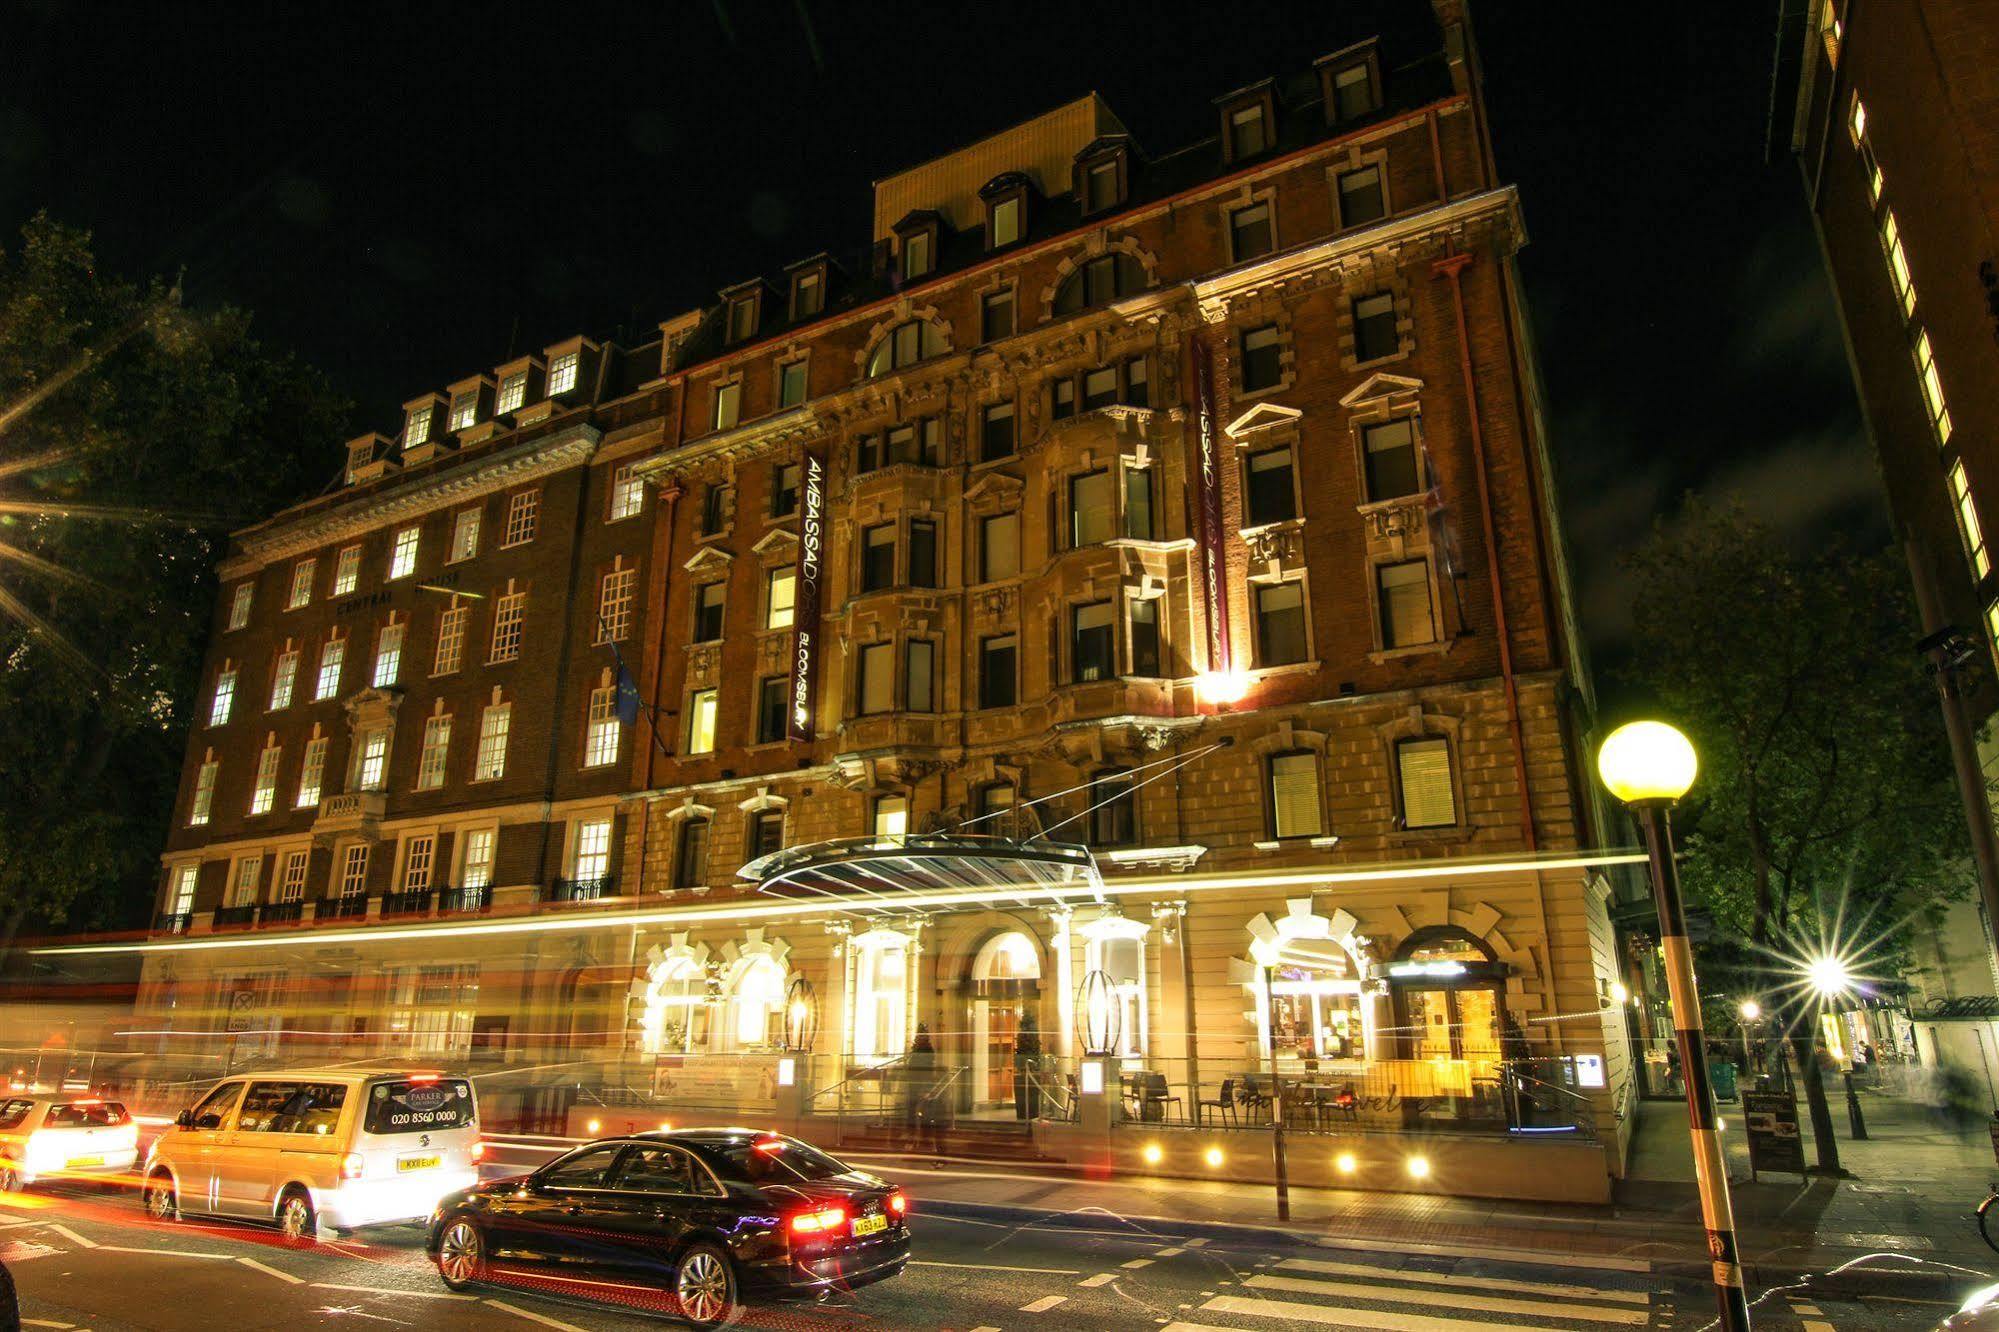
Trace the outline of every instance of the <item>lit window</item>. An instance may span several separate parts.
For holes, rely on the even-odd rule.
[[[421,529],[413,526],[399,530],[394,539],[388,576],[390,580],[400,579],[415,573]]]
[[[361,559],[361,547],[357,545],[342,549],[338,554],[332,595],[341,596],[352,593],[357,588]]]
[[[806,400],[808,362],[801,360],[784,363],[778,370],[778,405],[780,409],[796,407]]]
[[[1010,513],[985,517],[980,524],[980,574],[983,582],[1013,577],[1019,573],[1019,516]]]
[[[475,758],[473,781],[493,780],[505,776],[506,754],[510,725],[510,704],[487,706],[482,712],[479,738]]]
[[[1115,535],[1111,473],[1107,469],[1074,476],[1070,481],[1071,547],[1079,547],[1108,541]]]
[[[427,405],[421,408],[413,409],[408,412],[404,444],[406,448],[413,448],[426,442],[429,438],[431,425],[431,408]]]
[[[1413,495],[1419,490],[1419,482],[1413,418],[1405,417],[1363,427],[1364,469],[1368,502],[1376,502]]]
[[[303,899],[310,856],[309,851],[298,850],[287,853],[284,860],[274,900],[281,903],[297,903]]]
[[[332,638],[323,645],[315,688],[315,701],[327,700],[338,694],[344,658],[344,638]]]
[[[1931,344],[1926,331],[1919,331],[1914,352],[1924,399],[1940,444],[1947,443],[1951,435],[1952,423],[1945,401]]]
[[[610,819],[594,819],[578,824],[572,875],[576,881],[601,881],[609,878],[612,826]]]
[[[1269,202],[1259,202],[1251,205],[1235,209],[1228,217],[1233,260],[1242,262],[1265,255],[1273,249],[1274,239]]]
[[[254,591],[254,584],[246,582],[238,585],[234,590],[228,621],[228,629],[235,630],[243,628],[247,625],[251,610]]]
[[[1880,227],[1880,236],[1898,300],[1905,318],[1912,317],[1916,301],[1911,275],[1894,213],[1891,209],[1883,212]]]
[[[592,689],[588,704],[584,767],[602,767],[616,762],[620,748],[621,734],[616,702],[617,688],[614,684]]]
[[[464,835],[459,883],[461,887],[475,889],[487,887],[492,880],[496,833],[493,829],[478,829]]]
[[[454,432],[465,430],[477,422],[478,393],[474,391],[460,394],[452,401],[449,419],[449,429]]]
[[[902,245],[902,276],[906,281],[928,275],[934,266],[931,232],[921,231],[904,237]]]
[[[387,729],[375,729],[364,733],[361,738],[355,770],[355,788],[362,791],[377,791],[382,789],[386,778],[386,762],[390,738]]]
[[[1950,467],[1949,480],[1955,503],[1961,532],[1975,576],[1982,579],[1990,572],[1991,566],[1964,466],[1961,461],[1954,461]]]
[[[1379,165],[1370,165],[1338,176],[1338,198],[1341,226],[1351,227],[1379,220],[1386,215],[1385,201]]]
[[[705,884],[709,825],[705,818],[690,818],[683,821],[674,863],[672,887],[681,891]]]
[[[894,682],[893,671],[894,647],[892,643],[876,643],[862,646],[858,658],[858,677],[856,689],[857,711],[858,715],[872,715],[891,711],[894,706]]]
[[[443,785],[446,773],[452,718],[450,714],[439,714],[426,719],[421,748],[417,782],[417,790],[435,790]]]
[[[1258,527],[1295,518],[1297,513],[1291,448],[1284,446],[1251,454],[1246,461],[1246,516],[1250,527]]]
[[[1356,363],[1366,363],[1394,355],[1401,348],[1396,328],[1394,299],[1392,294],[1383,292],[1357,298],[1352,305]]]
[[[1281,344],[1279,330],[1274,324],[1245,331],[1241,336],[1241,360],[1239,380],[1242,392],[1251,393],[1277,387],[1281,380]]]
[[[1851,104],[1848,125],[1851,137],[1856,146],[1866,138],[1867,114],[1859,96],[1855,92]]]
[[[551,362],[548,373],[548,395],[552,397],[571,391],[579,381],[580,353],[572,352],[558,357]]]
[[[295,808],[305,809],[315,807],[320,803],[325,759],[329,743],[327,737],[315,737],[307,743],[301,770],[300,780],[295,800]]]
[[[432,675],[441,675],[453,673],[460,669],[466,628],[470,613],[469,606],[452,606],[440,615]]]
[[[1273,755],[1268,762],[1269,802],[1272,835],[1276,838],[1315,837],[1324,834],[1316,756],[1307,751],[1295,751]]]
[[[288,649],[280,654],[273,670],[269,709],[275,711],[289,707],[292,701],[295,681],[300,655],[296,649]]]
[[[282,751],[280,746],[268,745],[260,753],[249,810],[251,816],[267,814],[274,806],[278,772]]]
[[[717,582],[703,585],[696,589],[694,600],[695,615],[692,641],[699,643],[715,641],[721,638],[723,630],[723,612],[727,585]]]
[[[603,643],[624,641],[629,635],[635,592],[636,568],[610,570],[601,581],[596,642]]]
[[[979,708],[1012,707],[1017,698],[1017,637],[1010,634],[987,638],[982,641],[980,653]]]
[[[1254,591],[1256,663],[1261,668],[1299,663],[1308,659],[1308,644],[1303,587],[1298,581],[1256,585]]]
[[[214,793],[219,769],[218,761],[210,759],[201,764],[198,771],[190,809],[189,822],[191,826],[202,826],[208,824],[210,820]]]
[[[1109,679],[1116,674],[1114,643],[1113,606],[1109,601],[1076,606],[1072,610],[1071,642],[1074,681],[1085,682]]]
[[[297,609],[310,603],[316,565],[316,559],[306,559],[295,564],[286,609]]]
[[[399,675],[401,651],[406,631],[406,623],[398,622],[383,627],[378,635],[377,650],[371,684],[376,688],[384,688],[394,685]]]
[[[185,916],[191,914],[198,884],[199,870],[197,865],[181,865],[174,872],[170,914]]]
[[[435,852],[435,836],[431,834],[421,834],[409,838],[404,847],[404,872],[400,890],[408,894],[427,890],[430,884]]]
[[[691,754],[703,754],[713,752],[715,745],[717,702],[717,689],[708,688],[694,692],[690,698],[687,752]]]
[[[1450,826],[1456,823],[1448,744],[1438,736],[1400,740],[1395,748],[1402,802],[1403,826],[1411,829]]]
[[[367,886],[367,875],[370,847],[365,843],[355,843],[346,848],[343,856],[340,886],[341,897],[356,897],[365,894]]]
[[[793,626],[795,615],[796,571],[792,566],[768,570],[766,577],[766,629],[783,629]]]
[[[808,318],[823,311],[825,286],[822,274],[815,269],[794,274],[792,289],[792,316],[794,320]]]
[[[528,375],[524,370],[509,376],[500,384],[496,400],[496,414],[505,415],[516,411],[523,405]]]
[[[885,937],[877,934],[854,947],[854,993],[851,1059],[864,1062],[898,1058],[905,1053],[909,992],[908,939],[901,936]]]
[[[909,808],[907,797],[900,795],[884,795],[876,798],[873,819],[873,833],[876,838],[886,840],[899,840],[907,833]]]
[[[1263,152],[1269,145],[1265,110],[1261,103],[1237,108],[1229,113],[1228,122],[1232,159],[1241,159]]]
[[[737,425],[740,415],[740,381],[716,385],[713,393],[712,428],[716,430],[725,430]]]
[[[1391,650],[1429,644],[1437,641],[1433,619],[1427,561],[1417,560],[1378,566],[1376,574],[1383,649]]]
[[[1012,244],[1021,238],[1022,230],[1022,197],[1016,194],[1001,199],[993,204],[991,214],[991,243],[994,248]]]
[[[238,859],[235,863],[227,904],[232,907],[244,907],[255,904],[262,865],[262,858],[259,854]]]
[[[1376,109],[1378,103],[1369,62],[1362,60],[1334,71],[1331,80],[1331,112],[1337,122],[1350,122]]]
[[[477,556],[482,524],[482,510],[478,508],[468,508],[457,513],[454,518],[452,539],[448,562],[454,564]]]
[[[904,696],[906,710],[921,713],[934,711],[935,643],[925,639],[909,639],[905,649]]]
[[[491,662],[510,661],[518,658],[521,646],[526,593],[515,592],[500,596],[495,609],[489,658]]]
[[[532,541],[536,534],[540,491],[536,488],[515,493],[510,498],[503,547],[510,548]]]
[[[209,726],[219,726],[224,724],[230,719],[238,671],[232,668],[219,672],[212,699]]]
[[[982,298],[981,311],[981,337],[983,342],[989,343],[1012,335],[1015,330],[1015,301],[1013,289],[987,294]]]
[[[1821,0],[1820,34],[1829,62],[1836,66],[1840,55],[1843,37],[1843,26],[1831,0]]]

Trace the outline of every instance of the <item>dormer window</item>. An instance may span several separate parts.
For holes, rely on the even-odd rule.
[[[421,407],[410,409],[407,414],[404,438],[404,448],[409,449],[422,445],[429,439],[431,430],[432,408],[427,404]]]
[[[1009,245],[1019,240],[1023,232],[1023,196],[1016,193],[993,202],[989,217],[989,243],[994,248]]]
[[[517,411],[524,404],[528,375],[524,370],[506,377],[499,386],[495,410],[497,415],[505,415]]]
[[[988,250],[995,250],[1015,244],[1025,237],[1027,225],[1027,197],[1030,186],[1029,178],[1020,172],[1005,172],[988,182],[978,193],[986,206],[986,241]]]
[[[573,390],[577,384],[580,372],[580,352],[570,352],[555,357],[550,364],[548,379],[548,396],[555,397]]]
[[[825,309],[827,278],[825,266],[822,260],[794,270],[791,277],[790,302],[790,317],[793,322],[817,316]]]
[[[1249,159],[1267,152],[1275,143],[1274,105],[1269,80],[1218,100],[1221,111],[1224,160],[1231,163]]]
[[[934,233],[926,230],[913,233],[903,238],[901,254],[901,270],[903,279],[907,281],[922,277],[933,271],[935,265],[934,246]]]
[[[449,418],[449,428],[453,433],[464,430],[475,424],[478,418],[478,393],[477,389],[457,394],[452,400]]]
[[[727,345],[735,345],[753,339],[759,330],[761,293],[756,285],[745,289],[735,289],[723,294],[727,305],[725,341]]]
[[[1110,136],[1088,144],[1077,156],[1075,187],[1080,206],[1084,215],[1091,215],[1123,204],[1128,192],[1128,143],[1122,136]]]
[[[1352,124],[1381,108],[1382,100],[1378,50],[1374,41],[1370,40],[1322,58],[1318,63],[1326,120],[1329,125]]]

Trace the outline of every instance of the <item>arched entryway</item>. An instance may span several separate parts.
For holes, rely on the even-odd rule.
[[[1038,1007],[1041,979],[1039,946],[1032,937],[1022,931],[1006,931],[989,938],[976,953],[969,975],[971,1058],[968,1074],[974,1111],[1011,1114],[1015,1105],[1015,1060],[1026,1015]]]
[[[1435,926],[1416,931],[1404,941],[1387,970],[1402,1058],[1462,1063],[1477,1071],[1500,1060],[1505,969],[1488,946],[1457,926]]]

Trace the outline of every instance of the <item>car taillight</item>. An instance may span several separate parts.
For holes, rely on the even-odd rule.
[[[819,1211],[796,1214],[791,1217],[790,1228],[794,1234],[822,1234],[836,1229],[846,1222],[847,1214],[843,1207],[831,1207]]]
[[[341,1167],[341,1175],[343,1179],[353,1180],[361,1178],[364,1172],[365,1160],[361,1153],[351,1152],[343,1157]]]
[[[908,1201],[906,1195],[899,1190],[890,1194],[887,1200],[887,1206],[889,1211],[898,1217],[905,1216],[908,1210]]]
[[[469,1151],[470,1160],[475,1163],[481,1161],[485,1155],[486,1145],[483,1141],[476,1141],[471,1144]]]

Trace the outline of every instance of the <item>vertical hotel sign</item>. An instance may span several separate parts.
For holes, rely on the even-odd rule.
[[[1191,371],[1195,402],[1196,461],[1196,534],[1206,626],[1207,670],[1225,675],[1231,668],[1225,550],[1225,530],[1222,513],[1221,459],[1216,416],[1212,353],[1205,337],[1197,333],[1190,338]]]
[[[825,525],[824,511],[826,466],[823,454],[806,451],[801,456],[801,515],[796,576],[794,637],[787,730],[788,739],[806,742],[814,738],[813,714],[819,658],[822,650],[820,631]]]

